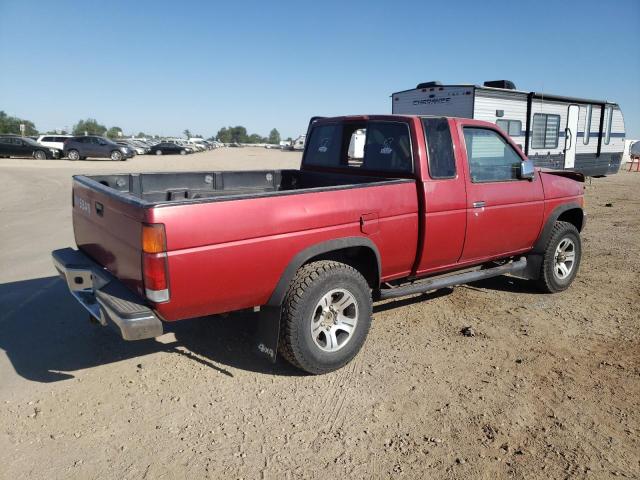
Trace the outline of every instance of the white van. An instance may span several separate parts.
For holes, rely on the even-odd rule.
[[[51,148],[56,148],[62,150],[64,149],[64,142],[68,139],[73,137],[72,135],[58,134],[54,134],[50,135],[40,135],[37,140],[37,142],[44,146]]]

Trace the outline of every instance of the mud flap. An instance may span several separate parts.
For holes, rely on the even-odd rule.
[[[276,362],[279,338],[281,311],[281,307],[263,306],[260,310],[256,342],[259,353],[268,357],[272,363]]]

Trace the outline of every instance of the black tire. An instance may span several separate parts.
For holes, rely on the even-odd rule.
[[[159,150],[156,150],[155,154],[158,155],[163,155],[163,154],[162,150],[158,149]]]
[[[582,251],[580,234],[576,227],[572,224],[567,222],[557,221],[553,228],[546,248],[544,253],[537,285],[543,292],[550,293],[556,293],[566,290],[571,284],[575,278],[579,269]],[[573,262],[568,267],[570,255],[571,251],[573,254]],[[562,247],[563,241],[566,246],[567,250],[563,251]],[[560,265],[561,263],[565,265],[566,273]]]
[[[113,150],[110,154],[110,159],[113,161],[119,161],[123,160],[124,156],[123,156],[122,152],[121,152],[117,150]]]
[[[321,374],[337,370],[351,361],[363,346],[371,324],[372,310],[371,290],[367,282],[359,272],[350,266],[336,261],[317,261],[301,267],[292,282],[286,295],[282,309],[279,349],[284,358],[300,369],[312,374]],[[324,348],[329,348],[329,338],[322,330],[326,327],[318,328],[319,336],[312,334],[312,325],[319,326],[327,320],[321,308],[321,320],[316,320],[319,304],[324,298],[335,298],[339,304],[342,292],[348,293],[352,302],[342,312],[345,317],[348,308],[354,313],[355,321],[350,335],[336,326],[338,333],[333,335],[336,351],[325,351],[319,344],[323,335],[327,344]]]
[[[33,155],[35,159],[40,160],[44,160],[47,158],[46,153],[45,151],[41,150],[36,150]]]
[[[80,155],[78,151],[79,150],[72,149],[67,152],[67,156],[69,160],[74,161],[81,159]]]

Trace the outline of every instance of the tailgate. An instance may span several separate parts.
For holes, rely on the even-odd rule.
[[[93,260],[104,267],[133,291],[143,294],[141,258],[141,232],[145,209],[128,201],[122,193],[108,188],[99,188],[74,178],[72,199],[74,235],[77,246]]]

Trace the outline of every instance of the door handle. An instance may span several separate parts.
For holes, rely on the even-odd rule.
[[[572,132],[569,128],[565,128],[565,151],[571,149],[573,141],[573,136]]]
[[[486,202],[484,201],[476,201],[474,202],[473,203],[473,208],[482,208],[486,206]]]

